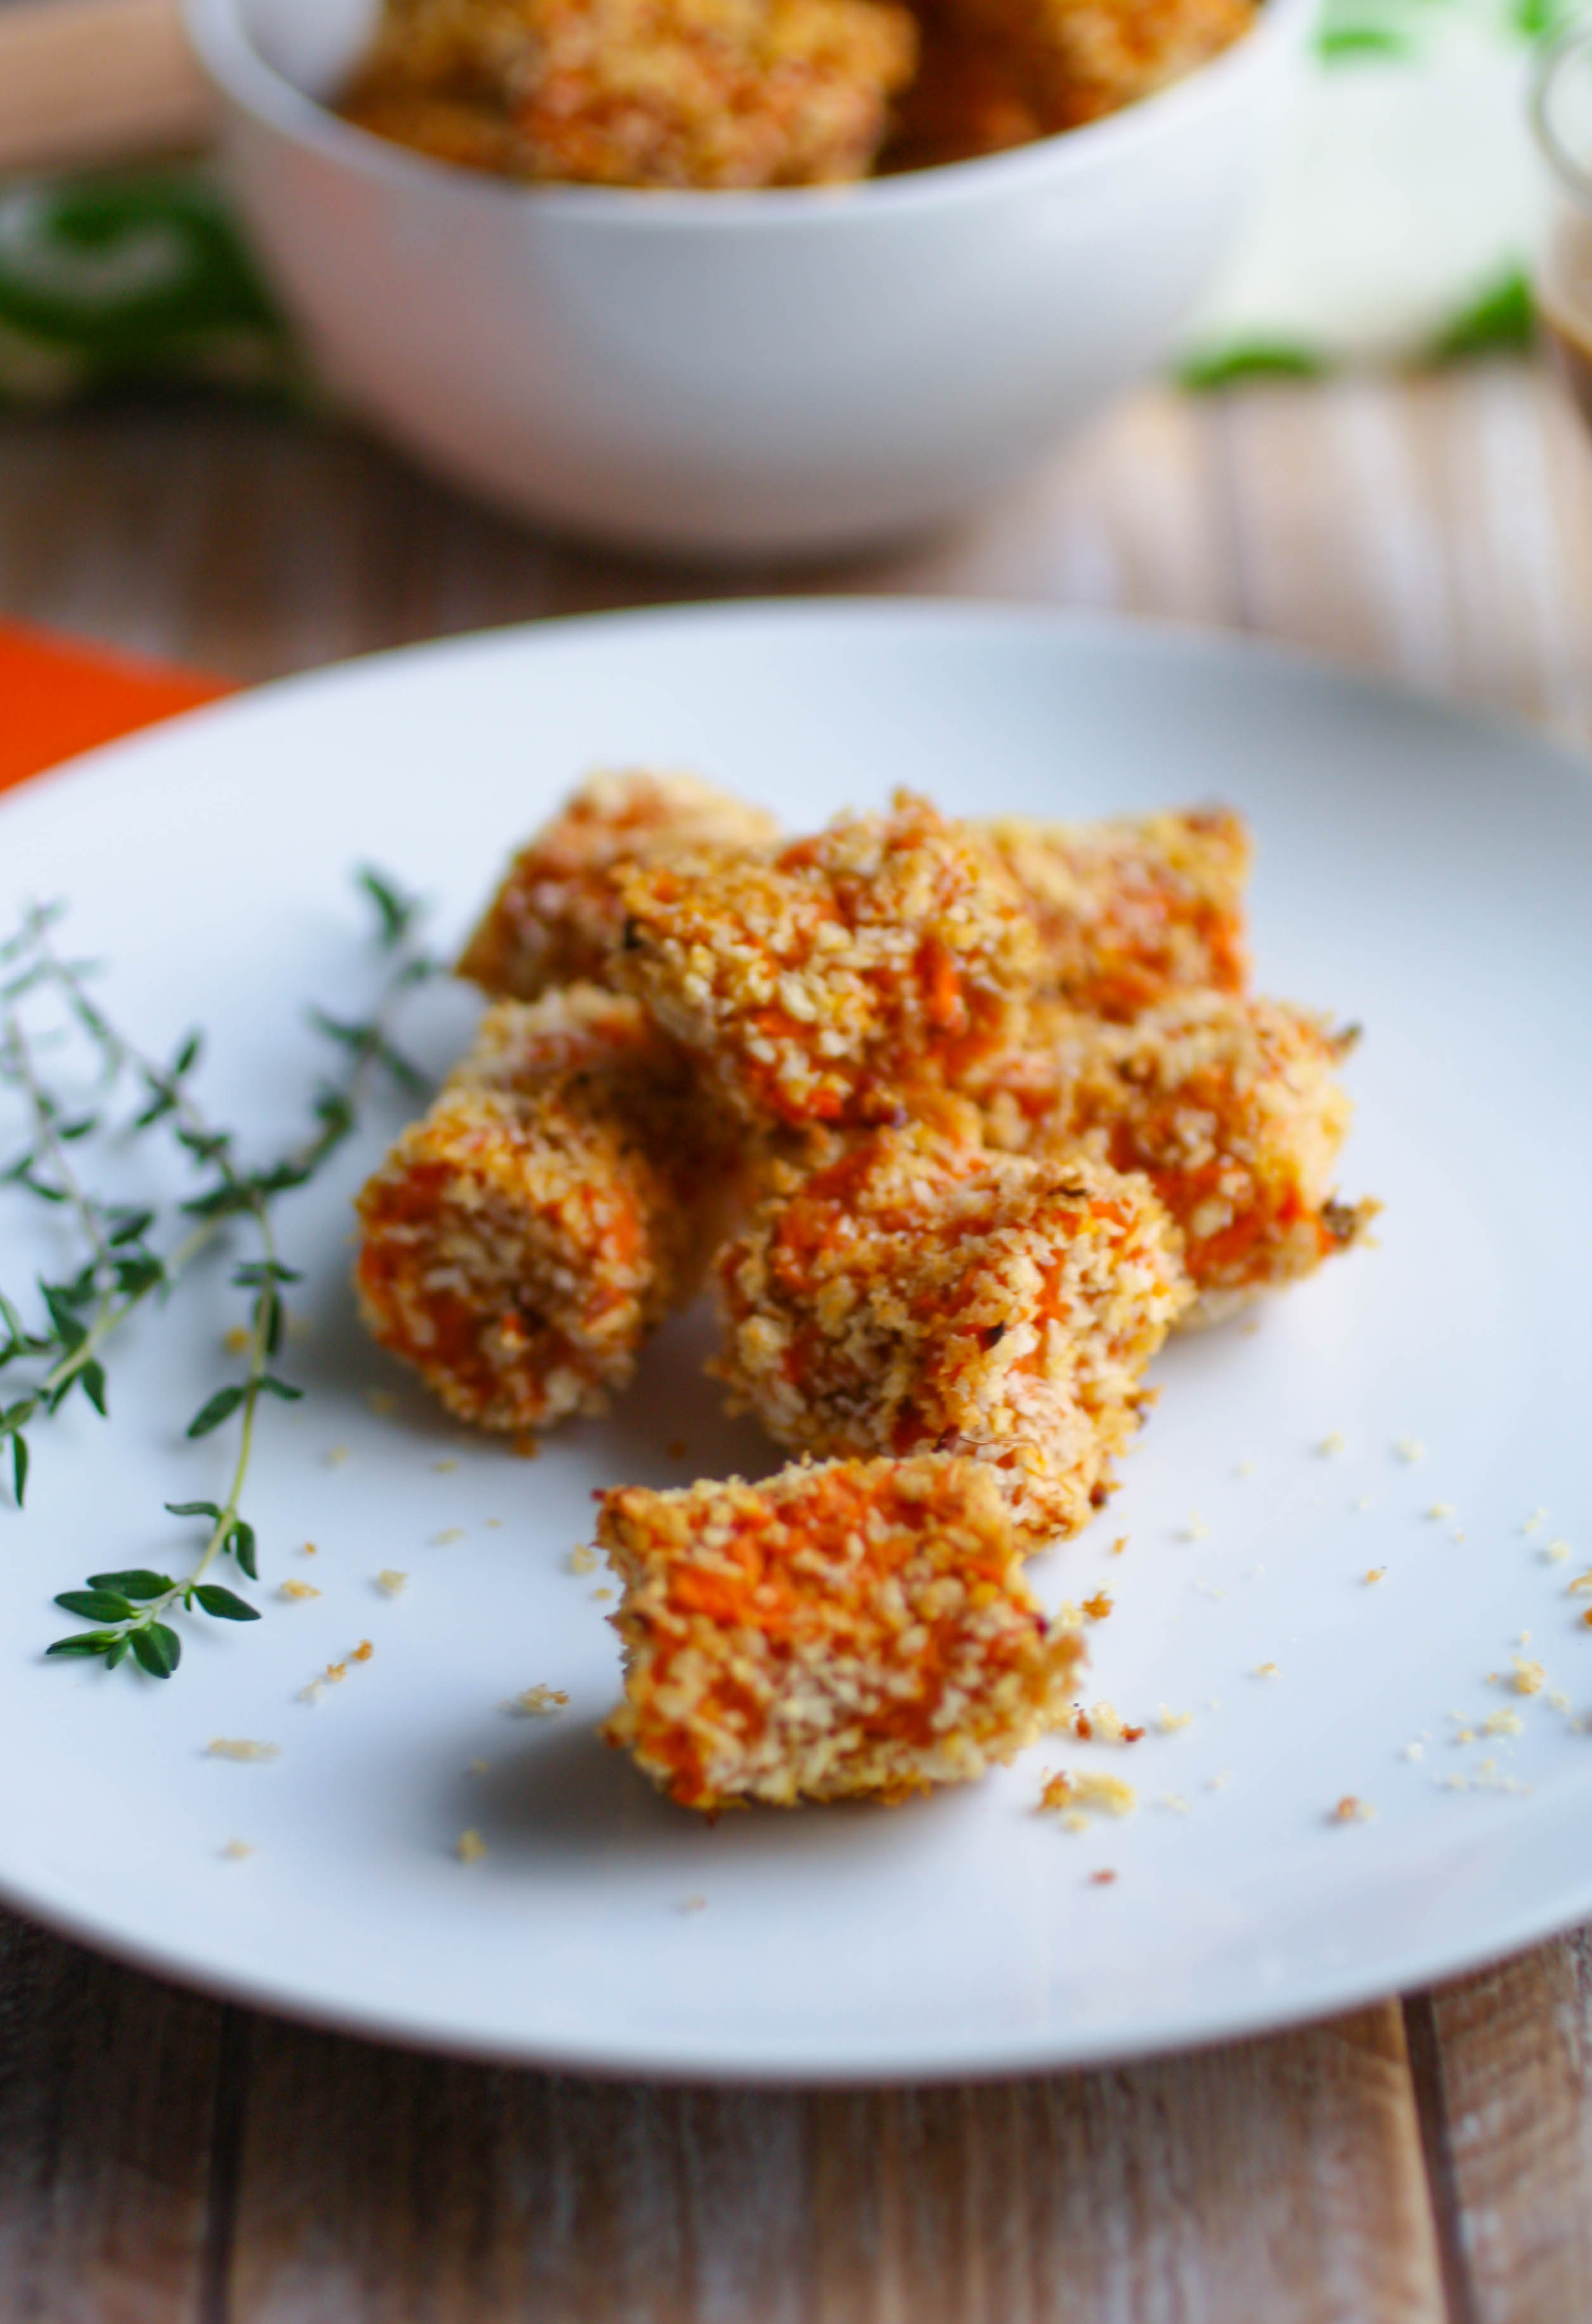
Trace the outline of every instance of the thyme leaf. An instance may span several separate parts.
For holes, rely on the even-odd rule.
[[[205,1532],[189,1571],[174,1577],[143,1566],[97,1574],[54,1602],[95,1627],[55,1640],[46,1652],[63,1658],[100,1657],[109,1669],[130,1658],[151,1678],[168,1679],[180,1665],[181,1639],[167,1618],[178,1612],[236,1623],[259,1619],[258,1609],[210,1576],[224,1558],[257,1582],[257,1535],[242,1512],[262,1400],[298,1401],[303,1392],[275,1370],[287,1332],[286,1290],[302,1278],[279,1252],[274,1206],[281,1196],[310,1183],[355,1131],[372,1084],[384,1082],[412,1098],[427,1084],[393,1038],[393,1020],[405,997],[440,970],[418,941],[422,907],[386,875],[362,866],[355,884],[375,915],[375,939],[385,970],[375,1007],[363,1020],[317,1010],[310,1019],[336,1050],[338,1068],[312,1087],[307,1130],[282,1152],[255,1166],[241,1160],[238,1133],[210,1120],[191,1087],[205,1046],[200,1031],[188,1031],[164,1063],[140,1049],[102,1009],[92,986],[97,964],[61,954],[55,938],[65,911],[58,902],[32,908],[0,946],[0,1080],[22,1097],[27,1143],[0,1171],[0,1188],[41,1204],[70,1223],[79,1246],[74,1271],[35,1285],[42,1316],[28,1321],[23,1302],[0,1291],[0,1370],[15,1366],[14,1400],[0,1406],[0,1453],[9,1441],[12,1497],[23,1508],[38,1426],[57,1415],[76,1388],[102,1417],[108,1412],[106,1353],[125,1323],[156,1299],[166,1307],[200,1254],[228,1231],[249,1231],[256,1249],[235,1265],[229,1281],[248,1301],[243,1376],[217,1384],[186,1427],[190,1441],[237,1426],[227,1497],[165,1504],[172,1517],[201,1520]],[[97,1194],[88,1182],[87,1161],[109,1139],[143,1139],[159,1130],[205,1182],[166,1207],[126,1205]],[[65,1037],[86,1047],[97,1074],[95,1101],[86,1107],[52,1084],[44,1061]]]

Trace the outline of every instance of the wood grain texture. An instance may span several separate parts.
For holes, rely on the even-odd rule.
[[[181,25],[179,0],[14,0],[0,12],[0,170],[40,171],[106,164],[193,149],[208,142],[215,130],[216,102],[190,51]]]
[[[223,2011],[30,1929],[0,1916],[0,2314],[11,2324],[153,2324],[198,2313],[205,2271],[212,2144]]]
[[[273,2025],[259,2026],[224,2311],[238,2324],[415,2324],[430,2317],[633,2324],[1228,2324],[1249,2318],[1310,2324],[1433,2324],[1445,2313],[1399,2013],[1391,2006],[1280,2040],[1136,2069],[972,2089],[822,2094],[743,2092],[588,2082],[444,2064]]]
[[[991,2088],[841,2094],[743,2093],[578,2081],[423,2060],[218,2010],[0,1920],[0,2317],[241,2324],[390,2324],[534,2317],[539,2324],[1330,2324],[1449,2317],[1457,2324],[1569,2324],[1592,2311],[1592,1959],[1583,1940],[1551,1947],[1411,2005],[1189,2060]],[[1201,402],[1152,393],[1117,410],[971,524],[857,567],[717,576],[638,567],[559,546],[451,495],[350,431],[208,402],[124,403],[0,424],[0,610],[252,680],[409,640],[554,613],[778,590],[960,594],[1121,610],[1250,628],[1583,734],[1592,732],[1592,460],[1547,382],[1504,364],[1413,383],[1254,387]]]

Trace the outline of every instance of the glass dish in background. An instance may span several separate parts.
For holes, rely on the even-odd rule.
[[[1533,128],[1550,178],[1550,196],[1538,267],[1537,295],[1543,331],[1551,355],[1588,425],[1592,425],[1592,20],[1570,31],[1548,52],[1538,73],[1532,100]]]

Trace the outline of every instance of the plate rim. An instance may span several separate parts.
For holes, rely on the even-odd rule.
[[[634,2027],[611,2039],[478,2034],[430,2014],[319,1999],[267,1975],[222,1969],[181,1943],[142,1940],[0,1870],[0,1904],[71,1941],[166,1982],[325,2030],[432,2054],[609,2078],[757,2087],[867,2087],[1009,2079],[1190,2052],[1305,2025],[1490,1966],[1592,1918],[1592,1868],[1545,1906],[1520,1907],[1492,1922],[1486,1940],[1418,1946],[1419,1963],[1393,1955],[1374,1976],[1364,1965],[1312,1978],[1307,1989],[1204,2015],[1188,2004],[1135,2028],[921,2040],[907,2064],[859,2056],[842,2061],[781,2036],[757,2052],[736,2035],[720,2051],[699,2036],[652,2039]],[[393,646],[247,686],[40,770],[0,795],[0,822],[58,785],[115,779],[159,755],[171,734],[216,723],[223,749],[227,723],[329,689],[380,685],[390,670],[486,656],[540,655],[584,638],[760,628],[790,633],[909,627],[940,632],[958,630],[1101,644],[1113,652],[1166,650],[1206,665],[1264,668],[1342,690],[1370,706],[1410,712],[1457,732],[1482,732],[1581,787],[1592,779],[1592,753],[1539,723],[1489,705],[1475,706],[1313,647],[1189,621],[1007,598],[830,595],[700,601],[537,618]],[[1563,1785],[1523,1808],[1529,1823],[1564,1815]]]

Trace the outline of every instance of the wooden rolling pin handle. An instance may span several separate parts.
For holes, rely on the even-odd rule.
[[[214,97],[193,59],[183,31],[179,0],[14,0],[0,8],[0,171],[34,171],[109,164],[202,147],[216,124]]]

